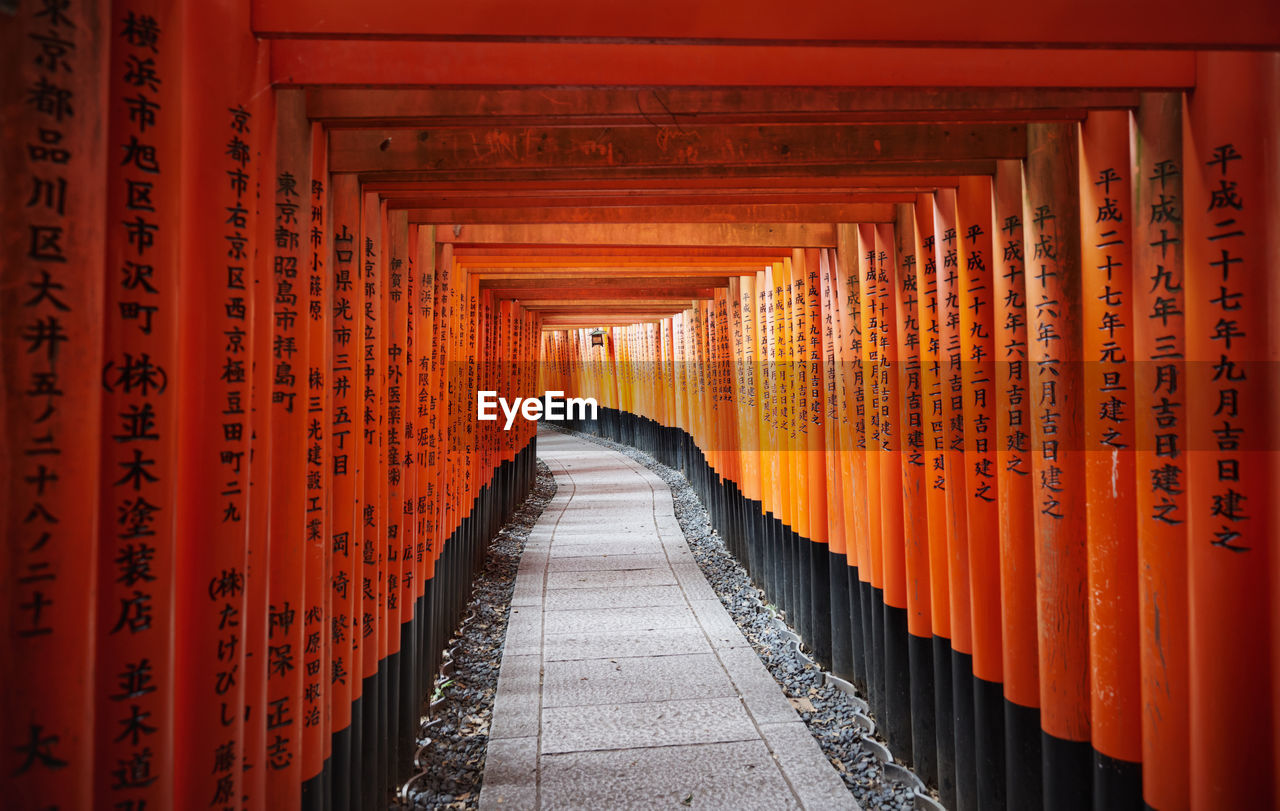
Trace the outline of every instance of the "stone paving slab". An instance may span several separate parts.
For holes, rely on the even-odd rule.
[[[554,754],[542,758],[545,785],[541,807],[557,809],[585,808],[618,809],[668,808],[764,810],[799,808],[765,745],[759,741],[737,742]]]
[[[574,557],[558,556],[545,562],[548,575],[563,572],[580,572],[614,570],[636,570],[668,566],[667,556],[659,550],[658,552],[643,554],[597,554]]]
[[[597,704],[657,702],[708,697],[735,696],[733,684],[714,655],[706,653],[649,658],[592,659],[546,662],[543,666],[543,707]]]
[[[531,534],[518,572],[496,698],[480,808],[651,808],[816,809],[857,808],[841,779],[706,582],[676,522],[670,490],[656,475],[619,453],[554,431],[539,433],[538,452],[557,478],[558,491]]]
[[[617,585],[609,587],[550,590],[544,597],[547,611],[642,607],[655,606],[684,606],[686,602],[681,588],[675,584],[658,586],[631,586]]]
[[[630,568],[622,570],[584,571],[566,571],[549,573],[546,582],[546,589],[583,589],[619,587],[654,586],[677,586],[676,576],[665,562],[663,566],[648,568]]]
[[[580,659],[668,656],[706,652],[706,637],[699,627],[694,625],[686,628],[665,628],[634,632],[591,632],[579,634],[547,634],[543,640],[545,661]]]
[[[546,754],[557,752],[587,751],[759,739],[759,733],[739,700],[733,697],[710,699],[689,699],[677,701],[556,707],[545,709],[542,714],[541,753]]]

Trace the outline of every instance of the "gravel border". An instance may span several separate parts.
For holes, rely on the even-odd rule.
[[[444,700],[431,714],[432,723],[417,741],[419,748],[418,774],[411,780],[407,805],[417,809],[477,809],[479,799],[493,709],[513,590],[519,565],[527,537],[558,489],[549,467],[539,458],[535,483],[529,496],[489,544],[483,569],[477,574],[463,620],[452,638],[457,641],[453,654],[451,675],[436,678],[434,700]]]
[[[899,763],[882,763],[882,757],[892,759],[886,740],[866,728],[875,727],[863,698],[851,695],[852,685],[838,681],[797,649],[798,634],[786,626],[710,524],[706,509],[685,476],[633,447],[596,436],[553,426],[544,426],[622,453],[658,475],[672,490],[675,515],[698,564],[720,600],[793,705],[864,811],[906,811],[942,808],[935,792],[925,790],[919,778]]]

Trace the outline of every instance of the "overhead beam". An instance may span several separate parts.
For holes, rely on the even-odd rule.
[[[1194,52],[1160,50],[1128,51],[1103,49],[854,47],[822,45],[739,45],[505,41],[501,42],[327,39],[285,39],[271,43],[271,81],[277,85],[346,86],[615,86],[826,87],[1019,88],[1183,89],[1194,84]],[[1090,29],[1114,28],[1110,10],[1105,17],[1086,18]],[[990,20],[990,12],[975,13],[959,4],[975,19]],[[1255,29],[1252,39],[1229,40],[1236,43],[1262,40]],[[1028,7],[1023,5],[1011,16],[1026,17]],[[613,10],[624,4],[598,3],[601,8]],[[1163,18],[1179,16],[1164,8]],[[1272,0],[1243,0],[1251,5]],[[848,4],[850,8],[865,8],[868,4]]]
[[[918,0],[912,3],[851,4],[844,0],[810,0],[800,3],[777,0],[739,0],[690,4],[684,0],[651,0],[645,3],[602,3],[597,0],[543,0],[535,5],[521,0],[481,0],[424,7],[404,0],[252,0],[252,28],[262,36],[341,36],[493,39],[510,38],[873,43],[1114,46],[1274,46],[1280,43],[1280,10],[1272,0],[1237,0],[1229,6],[1205,3],[1185,4],[1173,8],[1161,0],[1042,0],[1032,5],[1015,0],[988,0],[977,14],[973,6],[942,0]]]
[[[847,222],[880,223],[896,221],[896,208],[894,204],[732,205],[670,206],[598,206],[506,208],[411,208],[407,220],[413,224],[554,224],[577,223],[776,223]]]
[[[828,224],[775,223],[771,224],[739,223],[634,223],[620,224],[605,223],[599,224],[493,225],[463,225],[437,230],[437,239],[460,245],[498,244],[503,245],[539,244],[566,246],[604,245],[615,246],[717,246],[794,248],[811,247],[831,247],[836,244],[835,225]]]
[[[519,299],[523,309],[544,311],[551,310],[581,309],[585,307],[623,307],[640,308],[644,307],[661,308],[676,305],[682,310],[691,306],[694,297],[684,298],[675,297],[653,298],[639,298],[611,297],[607,298],[532,299],[528,298]],[[714,294],[710,293],[700,298],[712,298]]]
[[[654,178],[628,177],[607,174],[598,178],[502,180],[487,179],[442,181],[435,173],[418,171],[360,173],[360,181],[365,190],[387,195],[402,194],[478,195],[513,194],[544,195],[562,194],[571,196],[584,194],[623,195],[697,193],[734,195],[765,192],[784,193],[829,192],[846,194],[892,192],[921,193],[939,187],[956,187],[957,178],[949,174],[905,176],[898,174],[859,173],[856,177],[844,178],[827,175],[814,177],[771,178],[699,177],[686,173]]]
[[[843,205],[876,203],[887,204],[912,203],[919,192],[863,190],[853,192],[803,189],[753,190],[746,192],[736,189],[706,189],[681,193],[638,191],[628,193],[616,192],[591,193],[550,190],[541,193],[535,190],[499,194],[493,189],[438,193],[396,188],[393,184],[379,184],[379,194],[393,208],[426,209],[488,209],[542,207],[566,208],[613,207],[682,207],[716,205],[791,205],[810,204]],[[375,191],[367,186],[365,191]]]
[[[670,291],[670,295],[692,298],[701,290],[711,287],[723,287],[728,285],[730,276],[710,277],[611,277],[598,275],[580,277],[573,279],[547,279],[544,283],[531,279],[514,279],[494,282],[482,278],[480,282],[481,288],[494,290],[495,294],[510,295],[545,295],[550,293],[557,297],[567,297],[571,291],[577,293],[606,291],[609,295],[620,295],[627,290],[643,291],[647,295],[654,290]]]
[[[436,168],[452,170],[585,169],[724,167],[801,168],[817,174],[823,167],[863,163],[992,160],[1025,157],[1027,132],[1022,124],[901,124],[713,126],[679,129],[658,127],[577,128],[573,127],[436,129],[397,128],[331,131],[328,156],[332,172],[406,171]]]
[[[468,273],[479,278],[482,286],[495,286],[507,279],[523,282],[582,278],[583,276],[617,278],[652,279],[656,278],[675,279],[687,277],[700,283],[709,283],[707,279],[727,279],[728,275],[740,275],[759,271],[767,262],[730,267],[724,266],[700,267],[676,266],[633,267],[613,267],[605,265],[574,267],[484,267],[461,263]]]
[[[444,164],[432,171],[423,171],[421,166],[405,170],[375,171],[368,174],[383,181],[401,171],[418,179],[428,178],[440,183],[472,182],[477,181],[499,184],[570,182],[582,183],[603,180],[613,183],[653,181],[666,183],[677,181],[705,184],[712,187],[738,181],[757,183],[793,183],[816,179],[858,186],[863,176],[885,177],[896,176],[901,185],[917,185],[922,177],[951,177],[952,181],[938,185],[956,186],[955,177],[970,175],[992,175],[998,162],[994,159],[944,160],[912,159],[906,160],[870,162],[857,160],[824,164],[770,165],[714,165],[678,164],[642,167],[620,166],[487,169],[482,168],[458,169]]]
[[[1126,90],[1064,89],[1056,88],[992,89],[850,88],[811,87],[793,88],[542,88],[535,90],[505,88],[327,88],[307,89],[308,116],[331,127],[406,126],[547,126],[561,124],[605,126],[644,125],[683,127],[708,124],[827,123],[986,120],[1042,120],[1078,118],[1087,110],[1136,108],[1140,94]]]

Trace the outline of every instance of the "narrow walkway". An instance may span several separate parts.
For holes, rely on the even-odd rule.
[[[844,784],[705,580],[675,519],[670,491],[660,479],[621,454],[564,434],[544,431],[538,436],[538,451],[556,477],[558,491],[528,539],[517,578],[494,709],[480,808],[857,808]]]

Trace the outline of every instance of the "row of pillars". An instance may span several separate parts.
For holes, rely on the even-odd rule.
[[[0,340],[5,348],[0,465],[4,550],[0,566],[5,653],[0,659],[0,804],[13,809],[383,808],[411,761],[423,703],[486,541],[531,484],[533,428],[523,422],[508,432],[474,419],[475,389],[532,393],[539,327],[534,315],[484,294],[429,227],[412,226],[352,176],[328,173],[324,132],[306,119],[302,93],[267,87],[265,51],[248,32],[247,6],[148,0],[23,2],[0,26],[3,209],[0,263]]]
[[[612,328],[605,347],[593,347],[586,331],[548,332],[539,387],[598,398],[609,418],[588,428],[653,444],[662,454],[687,437],[710,470],[712,510],[728,542],[825,663],[867,690],[891,745],[958,809],[1272,808],[1280,798],[1280,660],[1280,558],[1275,539],[1280,315],[1280,58],[1273,54],[1203,55],[1194,94],[1145,94],[1137,110],[1092,112],[1082,124],[1030,124],[1027,157],[900,206],[895,224],[841,226],[836,248],[795,250],[682,314],[650,324]],[[802,539],[798,567],[783,562],[780,580],[755,529],[763,515]]]

